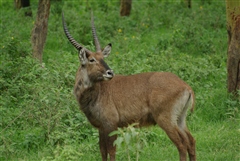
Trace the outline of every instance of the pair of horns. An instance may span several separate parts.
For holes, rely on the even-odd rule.
[[[64,19],[64,14],[62,11],[62,18],[63,28],[66,35],[68,39],[75,48],[79,50],[83,48],[85,48],[77,42],[70,34],[67,27],[66,23]],[[93,11],[91,14],[91,18],[92,32],[94,43],[96,51],[97,52],[101,51],[100,43],[99,42],[96,31],[94,24]],[[88,50],[86,49],[86,51],[90,51]]]

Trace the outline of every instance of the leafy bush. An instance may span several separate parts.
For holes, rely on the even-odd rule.
[[[157,134],[151,131],[139,131],[141,130],[134,127],[139,125],[136,123],[134,123],[125,128],[118,128],[118,130],[114,131],[109,134],[109,136],[112,136],[117,135],[117,139],[114,142],[114,146],[115,144],[118,148],[117,154],[121,154],[118,156],[122,156],[120,159],[121,160],[129,160],[127,161],[133,160],[130,158],[134,158],[134,160],[138,161],[140,157],[140,153],[144,151],[142,150],[146,147],[148,147],[148,143],[151,139],[152,141],[152,137],[158,137]],[[125,156],[127,156],[127,159],[124,157]],[[125,154],[127,155],[122,155]]]
[[[39,63],[29,56],[21,57],[13,57],[4,55],[0,58],[6,62],[1,65],[1,108],[1,121],[1,141],[2,145],[0,151],[7,156],[5,157],[23,153],[17,149],[26,149],[28,152],[38,150],[47,143],[52,146],[70,143],[80,143],[94,132],[87,121],[79,111],[72,93],[72,85],[74,81],[75,69],[69,63],[66,65],[49,60],[50,64],[48,65],[39,65]],[[61,68],[64,66],[69,66],[69,68]],[[72,140],[72,138],[77,138],[76,140]],[[62,69],[66,70],[63,73]]]

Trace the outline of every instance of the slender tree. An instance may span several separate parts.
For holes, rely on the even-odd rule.
[[[240,0],[226,0],[226,4],[227,22],[228,42],[228,48],[227,52],[228,56],[227,63],[227,69],[228,75],[227,80],[228,88],[228,92],[233,93],[234,95],[239,97],[239,95],[237,92],[240,88]]]
[[[38,9],[35,23],[34,27],[32,31],[31,41],[33,50],[33,56],[38,59],[39,59],[40,62],[42,62],[42,54],[45,42],[47,37],[48,21],[50,9],[50,0],[39,0]]]
[[[184,2],[188,8],[191,8],[191,0],[184,0]]]
[[[121,4],[120,13],[121,16],[129,16],[131,11],[132,1],[133,0],[121,0]]]

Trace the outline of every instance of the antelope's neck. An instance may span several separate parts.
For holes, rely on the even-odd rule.
[[[83,70],[79,70],[77,74],[74,89],[74,93],[78,102],[80,105],[82,110],[84,111],[84,109],[95,105],[96,101],[97,100],[100,89],[99,83],[92,83],[89,78],[85,71]]]

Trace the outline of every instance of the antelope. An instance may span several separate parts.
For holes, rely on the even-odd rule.
[[[112,46],[110,43],[105,47],[101,49],[94,24],[93,13],[91,17],[92,33],[96,52],[93,52],[87,49],[80,44],[70,35],[64,18],[64,14],[62,13],[63,28],[67,38],[73,46],[77,49],[80,62],[80,66],[76,74],[74,89],[74,94],[80,106],[81,111],[85,114],[90,123],[99,130],[99,143],[102,161],[107,161],[109,155],[110,161],[115,161],[116,147],[113,143],[117,139],[117,135],[109,136],[110,132],[117,130],[118,127],[124,127],[137,122],[139,127],[153,125],[157,125],[161,127],[178,149],[180,161],[186,161],[188,153],[190,161],[196,161],[195,140],[187,128],[186,121],[187,112],[189,108],[193,111],[194,105],[194,93],[191,87],[177,76],[171,73],[165,72],[151,72],[125,76],[123,75],[114,75],[113,71],[104,60],[105,57],[109,56]]]

